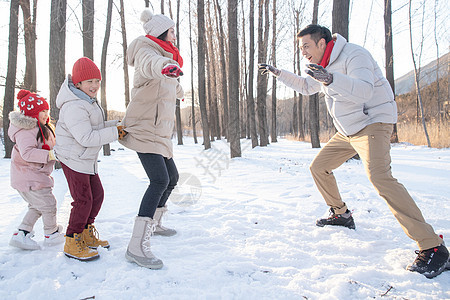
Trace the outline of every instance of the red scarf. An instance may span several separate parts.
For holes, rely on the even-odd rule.
[[[146,35],[146,37],[150,39],[156,43],[160,46],[167,52],[171,53],[173,56],[173,60],[177,61],[181,69],[182,66],[183,68],[183,60],[180,54],[178,49],[169,41],[164,41],[155,37],[150,35]]]
[[[319,65],[325,68],[329,63],[330,58],[333,47],[335,42],[332,39],[327,45],[322,60]]]

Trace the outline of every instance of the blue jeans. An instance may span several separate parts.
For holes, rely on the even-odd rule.
[[[168,159],[159,154],[147,153],[138,153],[139,158],[150,181],[150,183],[142,199],[139,211],[138,216],[154,218],[153,217],[157,207],[164,207],[172,191],[178,182],[179,176],[176,166],[172,158]]]

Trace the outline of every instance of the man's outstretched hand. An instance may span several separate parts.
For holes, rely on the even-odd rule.
[[[164,76],[171,78],[178,78],[178,77],[183,75],[183,73],[181,69],[176,65],[169,65],[165,67],[164,67],[161,72]]]
[[[279,76],[281,72],[280,70],[270,65],[264,63],[260,63],[258,66],[258,68],[262,75],[265,75],[269,73],[270,72],[275,76]]]
[[[332,84],[333,80],[333,75],[326,70],[326,69],[319,65],[315,64],[306,64],[307,68],[306,73],[316,80],[326,85]]]

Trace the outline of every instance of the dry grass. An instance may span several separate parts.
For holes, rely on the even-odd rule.
[[[406,142],[410,143],[414,145],[427,145],[427,142],[423,127],[421,123],[420,124],[411,122],[407,123],[398,123],[397,127],[399,142]],[[440,126],[435,122],[427,123],[426,126],[432,148],[450,148],[450,129],[448,121],[444,124],[440,124]]]

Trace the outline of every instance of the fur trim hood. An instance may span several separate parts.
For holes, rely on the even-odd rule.
[[[37,122],[36,118],[30,117],[25,115],[18,111],[11,111],[9,114],[9,119],[11,124],[21,129],[31,129],[35,127],[37,127]]]

